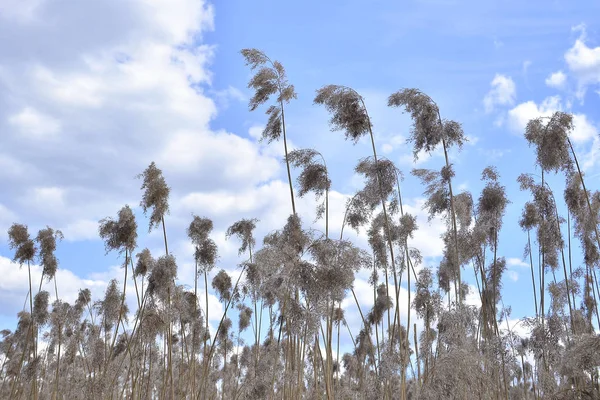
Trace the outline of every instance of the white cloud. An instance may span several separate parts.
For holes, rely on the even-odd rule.
[[[16,214],[4,205],[0,203],[0,240],[5,240],[7,237],[7,232],[11,224],[15,222],[17,218]]]
[[[479,295],[478,288],[474,285],[468,285],[469,287],[469,292],[465,298],[465,304],[477,307],[481,307],[481,299]]]
[[[27,265],[21,267],[6,257],[0,256],[0,276],[4,277],[0,281],[0,313],[7,315],[13,316],[23,307],[23,303],[29,290],[29,281]],[[88,288],[91,290],[95,298],[102,295],[108,281],[87,278],[83,279],[77,276],[69,270],[58,267],[56,276],[57,284],[60,298],[68,302],[72,302],[76,300],[79,289]],[[31,265],[32,286],[34,287],[34,294],[36,293],[41,277],[42,268],[38,265]],[[54,284],[51,282],[47,284],[45,280],[41,290],[46,290],[54,294]]]
[[[512,257],[510,257],[506,259],[506,262],[509,267],[524,267],[529,268],[530,266],[531,265],[518,258]]]
[[[383,140],[383,144],[381,145],[381,149],[382,153],[386,154],[390,154],[395,150],[400,148],[406,145],[406,140],[405,136],[397,134],[385,136],[379,139]]]
[[[255,140],[258,141],[261,139],[263,130],[264,130],[264,126],[259,125],[255,125],[250,128],[248,132],[249,136]]]
[[[511,149],[503,149],[495,148],[497,149],[491,148],[493,149],[478,149],[480,154],[482,154],[490,161],[497,161],[501,158],[505,156],[506,154],[510,154],[512,151]]]
[[[559,111],[561,108],[561,100],[559,96],[554,96],[545,98],[539,106],[533,101],[529,101],[519,104],[508,112],[508,118],[509,126],[512,130],[521,134],[530,120],[540,117],[547,117],[552,115],[555,111]]]
[[[248,99],[240,90],[230,85],[226,89],[218,91],[214,91],[213,93],[220,108],[225,108],[229,107],[231,101],[246,102]]]
[[[563,110],[561,99],[558,95],[545,98],[539,106],[533,101],[529,101],[519,104],[508,112],[509,127],[515,132],[519,134],[523,133],[528,122],[533,119],[541,117],[550,117],[554,112]],[[585,114],[577,113],[573,113],[573,129],[570,134],[570,137],[575,144],[582,144],[598,137],[598,128],[588,118]]]
[[[475,145],[479,142],[480,138],[478,136],[470,135],[466,134],[468,135],[465,135],[467,140],[467,144],[470,145],[474,146]]]
[[[508,278],[515,282],[518,281],[519,278],[519,274],[515,271],[507,271],[507,274]]]
[[[388,143],[384,143],[381,148],[383,154],[389,154],[393,151],[393,147],[392,145]]]
[[[423,256],[428,257],[438,257],[442,255],[444,246],[440,236],[446,229],[445,223],[439,218],[435,218],[428,222],[428,217],[427,212],[423,209],[426,199],[422,198],[418,198],[411,202],[413,204],[406,204],[403,211],[417,217],[417,223],[419,228],[414,234],[414,238],[409,240],[409,246],[414,247],[420,250]]]
[[[430,153],[424,150],[419,151],[417,155],[416,161],[413,153],[406,153],[400,156],[397,160],[400,165],[414,166],[418,166],[426,163],[433,158],[440,158],[444,157],[443,148],[442,146],[438,146],[437,148]]]
[[[574,127],[571,136],[574,142],[583,143],[589,141],[590,139],[598,137],[598,130],[588,119],[585,114],[573,114],[573,125]]]
[[[596,47],[588,47],[585,42],[586,36],[585,26],[583,24],[573,28],[574,31],[579,31],[580,35],[571,48],[565,53],[564,57],[570,72],[574,75],[578,82],[578,90],[577,95],[581,100],[585,94],[587,87],[591,85],[595,85],[600,83],[600,46]]]
[[[246,186],[255,184],[275,177],[279,170],[279,161],[272,157],[266,157],[262,155],[257,145],[237,135],[224,132],[211,133],[204,132],[183,131],[175,134],[158,157],[157,163],[165,168],[177,172],[183,172],[191,170],[207,171],[216,166],[221,166],[220,170],[214,172],[227,182],[237,182]]]
[[[31,77],[38,85],[40,93],[50,98],[51,100],[60,102],[66,105],[78,107],[98,107],[103,104],[104,98],[101,92],[105,89],[101,78],[81,73],[64,74],[63,76],[57,76],[54,72],[43,66],[37,66],[32,69]]]
[[[512,78],[501,74],[496,74],[494,78],[491,82],[491,89],[485,96],[483,101],[486,113],[492,112],[496,106],[508,106],[513,105],[516,99],[516,86]]]
[[[89,240],[93,240],[98,238],[98,232],[99,222],[97,221],[86,219],[79,219],[75,221],[68,224],[60,229],[63,233],[66,240],[72,241]]]
[[[15,127],[24,135],[35,140],[57,134],[61,129],[61,125],[60,121],[50,116],[42,114],[32,107],[26,107],[20,112],[8,118],[9,123]]]
[[[565,73],[561,71],[558,71],[551,74],[546,78],[545,83],[547,86],[559,89],[563,89],[565,85],[567,77]]]
[[[35,22],[37,9],[46,1],[44,0],[3,0],[0,4],[0,20],[4,18],[7,19],[15,19],[21,23],[28,23]]]
[[[121,291],[124,271],[120,266],[112,266],[100,273],[92,273],[87,276],[81,276],[69,270],[59,266],[56,275],[56,282],[60,299],[73,304],[76,300],[80,289],[90,288],[93,301],[102,298],[110,279],[117,279]],[[0,255],[0,276],[4,277],[0,282],[0,315],[13,316],[24,307],[28,308],[26,301],[29,288],[29,278],[27,265],[21,266]],[[220,320],[224,308],[215,295],[210,292],[208,297],[209,309],[209,317],[211,332],[216,329],[216,323]],[[126,292],[126,301],[131,311],[137,309],[137,303],[134,283],[130,273],[129,275]],[[31,267],[31,278],[35,296],[42,276],[42,268],[34,263]],[[49,292],[53,301],[55,292],[54,282],[43,279],[42,289]],[[199,302],[199,308],[204,312],[206,307],[204,299],[205,295],[203,285],[199,284],[198,290]],[[138,281],[138,289],[141,289],[141,282]],[[130,315],[130,322],[135,318]],[[237,280],[237,274],[233,277]]]
[[[154,159],[163,171],[176,196],[181,197],[199,187],[206,191],[244,189],[278,178],[281,171],[280,156],[282,145],[263,146],[229,132],[212,130],[210,124],[217,111],[215,102],[204,93],[210,93],[241,101],[245,95],[233,87],[212,88],[209,67],[215,48],[202,43],[202,33],[213,28],[213,10],[206,2],[194,0],[119,1],[109,0],[84,6],[77,0],[49,2],[35,10],[38,20],[9,27],[20,40],[18,47],[3,48],[6,57],[0,69],[0,86],[7,89],[0,91],[0,103],[11,105],[0,109],[0,123],[8,121],[6,132],[0,138],[0,177],[8,182],[5,204],[26,221],[36,220],[64,230],[68,239],[91,239],[94,221],[115,213],[124,204],[136,205],[139,201],[139,183],[132,179]],[[30,57],[22,48],[49,49]],[[53,137],[52,141],[31,140],[32,135]],[[15,21],[2,21],[0,33]],[[11,2],[8,6],[14,11],[23,2]]]
[[[589,151],[583,153],[580,157],[583,161],[582,168],[585,172],[597,164],[600,154],[600,139],[597,135],[593,139],[592,145]]]
[[[47,208],[54,209],[60,209],[64,208],[65,204],[65,190],[59,187],[35,187],[29,194],[27,200],[29,203],[41,209]]]

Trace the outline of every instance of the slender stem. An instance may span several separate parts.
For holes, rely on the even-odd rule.
[[[205,363],[204,372],[205,377],[208,373],[208,367],[210,364],[216,342],[216,339],[221,329],[224,319],[226,318],[227,312],[233,301],[233,295],[237,290],[238,285],[241,278],[246,268],[245,264],[240,274],[233,289],[232,294],[228,300],[226,305],[225,310],[222,316],[216,331],[214,339],[212,340],[208,355],[207,354],[208,361]],[[206,379],[203,379],[205,386],[207,382]]]
[[[284,152],[286,163],[287,171],[292,207],[293,214],[296,215],[296,211],[292,180],[291,175],[291,171],[289,162],[288,157],[288,152],[286,131],[285,118],[284,110],[283,101],[280,101],[281,112],[282,122],[282,127],[284,147]],[[281,95],[281,88],[280,93]]]
[[[395,271],[396,265],[394,255],[394,251],[391,236],[391,232],[386,205],[386,199],[384,198],[381,180],[378,172],[377,176],[377,180],[379,187],[380,195],[385,226],[385,234],[389,247],[391,267],[394,272],[393,276],[394,280],[396,300],[396,304],[398,304],[399,298],[399,285]],[[376,169],[379,171],[378,166],[378,160],[371,121],[366,106],[362,97],[355,92],[359,97],[368,121],[368,127]],[[390,343],[390,348],[393,346],[395,330],[396,326],[394,324],[391,328],[389,339]],[[403,377],[402,388],[403,399],[405,396],[405,377]],[[387,282],[387,269],[386,271],[386,294],[389,293],[389,286]],[[389,308],[388,311],[388,328],[389,330],[390,321]]]
[[[533,289],[534,301],[536,316],[537,317],[539,313],[538,314],[538,309],[535,280],[534,273],[532,254],[531,242],[530,237],[530,233],[528,229],[527,236],[528,234],[528,239],[529,253],[531,270],[531,274]]]
[[[114,348],[118,334],[119,327],[123,315],[126,293],[128,266],[129,261],[128,260],[129,250],[125,249],[125,268],[123,287],[123,292],[121,296],[121,302],[119,310],[119,314],[112,340],[112,342],[108,353],[108,357],[105,362],[104,371],[104,376],[106,373],[108,368],[108,364],[112,358]]]
[[[452,183],[452,179],[449,177],[448,182],[452,222],[454,239],[456,256],[456,266],[458,273],[458,292],[457,294],[459,305],[462,301],[462,292],[461,287],[462,283],[461,278],[461,269],[459,253],[458,236],[456,220],[456,213],[455,209],[453,192]],[[448,151],[445,137],[442,135],[442,142],[444,153],[446,167],[450,169],[450,164],[448,155]],[[437,112],[438,118],[438,122],[442,131],[443,131],[443,124],[440,113],[439,108],[435,102],[428,96],[427,96],[431,102],[435,105]]]
[[[172,361],[172,332],[171,309],[171,285],[167,289],[167,299],[168,303],[169,315],[167,336],[168,358],[168,372],[170,381],[171,397],[173,399],[175,398],[174,393]],[[164,216],[165,215],[161,216],[161,220],[163,231],[163,235],[165,248],[165,252],[167,256],[169,255],[168,244]]]
[[[30,302],[31,322],[31,334],[32,338],[33,346],[34,359],[37,358],[37,328],[33,316],[33,301],[32,290],[31,269],[30,262],[31,261],[27,260],[29,279],[29,298]],[[34,371],[33,384],[32,391],[33,389],[34,393],[35,398],[37,399],[37,373]]]

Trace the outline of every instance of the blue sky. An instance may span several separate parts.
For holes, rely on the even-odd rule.
[[[42,0],[6,0],[0,6],[0,178],[5,183],[0,199],[0,274],[0,324],[12,325],[27,293],[26,271],[11,263],[5,232],[13,221],[29,224],[32,235],[47,224],[65,232],[65,241],[59,245],[59,291],[72,300],[80,287],[87,286],[100,297],[109,278],[122,276],[115,253],[107,256],[97,234],[97,220],[115,214],[125,203],[137,207],[140,249],[147,246],[157,255],[162,251],[159,232],[146,234],[147,221],[139,210],[140,182],[133,177],[155,160],[172,188],[171,214],[166,221],[171,246],[179,262],[181,280],[192,285],[192,250],[184,235],[192,213],[213,218],[221,256],[219,267],[235,272],[238,244],[224,240],[225,228],[240,218],[260,218],[258,237],[281,226],[290,209],[279,142],[268,146],[257,143],[256,135],[267,119],[262,108],[250,114],[246,103],[251,94],[246,86],[251,74],[238,51],[255,46],[283,63],[299,97],[287,107],[289,139],[294,147],[315,147],[324,154],[333,177],[332,223],[341,222],[342,203],[360,184],[351,172],[358,159],[369,155],[369,144],[344,142],[342,132],[329,132],[326,111],[312,104],[316,89],[326,84],[349,85],[363,94],[373,120],[379,153],[395,161],[406,176],[402,189],[410,212],[417,214],[420,230],[412,244],[423,251],[427,265],[434,266],[441,252],[439,237],[442,226],[437,220],[429,224],[420,208],[423,188],[411,175],[413,151],[405,143],[411,123],[399,110],[386,108],[387,96],[404,87],[418,87],[439,103],[442,116],[461,122],[470,141],[461,152],[450,152],[456,168],[456,186],[479,195],[481,170],[490,164],[497,165],[510,200],[501,237],[500,254],[514,261],[504,279],[504,302],[513,307],[513,319],[532,313],[529,270],[519,265],[526,237],[516,224],[528,195],[519,191],[515,178],[522,172],[535,172],[533,152],[522,137],[526,120],[560,109],[576,113],[574,139],[593,190],[598,178],[600,59],[600,4],[588,2],[371,1],[321,2],[224,1],[211,4],[195,0],[150,0],[89,2]],[[439,169],[443,162],[439,154],[421,158],[418,167]],[[306,223],[313,221],[311,198],[299,203],[299,210]],[[367,304],[372,298],[362,274],[357,282]],[[550,180],[559,198],[563,180]],[[363,235],[355,240],[366,245]]]

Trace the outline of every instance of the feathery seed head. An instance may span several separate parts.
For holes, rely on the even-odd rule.
[[[80,289],[78,295],[78,297],[76,301],[76,305],[82,309],[86,306],[91,302],[91,293],[90,289],[86,288],[84,289]]]
[[[226,237],[229,238],[234,235],[239,238],[242,242],[242,244],[238,251],[239,256],[240,255],[250,249],[250,252],[255,245],[255,239],[253,235],[253,232],[256,227],[257,219],[243,219],[236,222],[227,229],[226,233]]]
[[[40,263],[43,268],[43,275],[49,280],[53,278],[56,272],[58,265],[58,261],[54,253],[56,249],[56,243],[57,239],[61,240],[65,238],[60,230],[54,231],[52,228],[48,227],[47,228],[40,230],[36,238],[40,248],[39,255]]]
[[[297,183],[299,187],[298,195],[303,198],[308,192],[313,192],[318,201],[331,187],[331,182],[328,176],[328,172],[322,155],[318,151],[311,149],[298,149],[288,153],[287,161],[294,167],[303,169],[297,178]],[[321,218],[326,206],[322,204],[317,207],[317,219]]]
[[[141,252],[137,254],[137,261],[136,266],[134,272],[134,276],[144,276],[152,271],[156,262],[152,256],[150,251],[147,247],[141,251]]]
[[[227,301],[231,298],[232,282],[231,278],[225,270],[220,270],[213,279],[212,284],[213,289],[217,292],[221,301]]]
[[[214,241],[208,237],[213,228],[213,221],[207,218],[202,218],[194,215],[193,220],[187,230],[188,237],[190,238],[196,249],[195,252],[195,259],[200,264],[201,268],[199,272],[209,271],[213,268],[217,258],[217,247]]]
[[[166,255],[160,257],[156,262],[154,267],[152,270],[148,279],[148,288],[149,294],[157,296],[161,299],[166,299],[168,294],[168,289],[172,287],[177,275],[177,267],[175,257],[172,255]]]
[[[416,221],[416,217],[406,212],[400,219],[400,225],[399,238],[402,243],[406,243],[408,238],[412,238],[414,233],[418,228]]]
[[[141,188],[144,191],[141,203],[145,215],[147,215],[147,211],[151,209],[149,232],[155,227],[158,227],[162,221],[164,215],[169,213],[169,206],[168,202],[170,190],[166,183],[161,170],[160,170],[153,161],[143,172],[136,177],[144,179]]]
[[[107,217],[100,221],[99,232],[100,237],[105,240],[105,248],[107,253],[112,250],[118,250],[119,254],[121,254],[126,251],[132,252],[137,245],[137,223],[134,215],[130,207],[126,205],[119,211],[117,220]]]
[[[256,49],[243,49],[241,52],[246,61],[246,65],[250,66],[251,70],[259,69],[248,83],[248,88],[253,89],[255,93],[249,102],[249,107],[250,111],[254,111],[261,105],[267,102],[273,94],[278,94],[276,101],[277,105],[273,105],[268,108],[266,114],[269,116],[267,124],[262,134],[261,140],[267,140],[269,143],[280,138],[282,133],[282,106],[284,102],[288,103],[293,99],[298,98],[293,85],[288,84],[285,70],[281,63],[277,61],[271,61],[264,52]]]
[[[411,116],[413,123],[410,136],[408,141],[414,143],[413,154],[416,161],[421,150],[430,153],[441,143],[445,141],[446,146],[451,147],[454,143],[460,148],[466,140],[464,133],[460,124],[454,121],[448,120],[441,120],[438,107],[429,96],[417,89],[403,89],[391,95],[388,99],[388,106],[393,107],[403,107]]]
[[[361,191],[365,199],[367,199],[372,209],[381,204],[381,198],[387,199],[395,190],[397,182],[397,173],[398,171],[393,162],[387,159],[381,159],[376,162],[373,157],[368,157],[360,160],[355,168],[355,172],[365,177],[365,186]]]
[[[249,307],[245,305],[242,305],[239,314],[239,330],[242,331],[246,330],[250,325],[251,319],[253,312],[253,310]]]
[[[13,223],[8,231],[9,243],[9,248],[16,250],[12,261],[19,262],[20,266],[27,262],[32,262],[35,256],[37,250],[33,241],[29,235],[27,226],[22,224]]]
[[[48,320],[49,314],[48,310],[49,298],[49,293],[46,291],[39,291],[34,298],[33,309],[33,320],[35,325],[39,327],[45,325]]]
[[[568,134],[573,128],[573,119],[571,114],[558,111],[548,118],[538,118],[530,120],[526,127],[525,137],[529,144],[535,146],[537,162],[543,170],[555,172],[559,170],[570,171],[573,163],[571,159],[568,138]]]
[[[313,103],[323,105],[332,115],[330,121],[332,131],[343,130],[347,139],[351,139],[355,144],[363,136],[369,134],[372,126],[361,96],[354,90],[350,88],[338,85],[327,85],[318,90]]]
[[[209,235],[213,228],[213,224],[212,220],[194,215],[193,220],[190,225],[187,229],[187,234],[190,239],[195,246],[199,246],[202,242],[207,240],[209,237]]]
[[[110,330],[117,321],[120,313],[121,293],[118,287],[116,279],[112,279],[109,284],[106,290],[104,299],[98,303],[99,308],[101,313],[104,317],[104,327],[105,331]]]

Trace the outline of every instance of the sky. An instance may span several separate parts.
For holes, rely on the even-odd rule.
[[[443,153],[421,154],[416,162],[407,143],[411,122],[400,110],[387,108],[387,96],[404,87],[420,88],[438,103],[443,117],[460,122],[469,140],[462,150],[449,152],[456,171],[455,186],[478,197],[482,187],[481,170],[495,164],[510,200],[500,238],[499,254],[507,258],[509,266],[503,281],[505,306],[512,306],[512,321],[533,313],[530,273],[522,254],[527,238],[517,223],[528,194],[520,191],[515,179],[522,173],[537,173],[534,155],[522,135],[528,120],[560,110],[574,113],[575,128],[571,135],[591,189],[596,190],[599,173],[600,37],[600,3],[565,1],[491,2],[446,0],[305,2],[162,0],[0,0],[0,223],[0,326],[13,328],[28,293],[27,269],[13,263],[6,232],[13,222],[28,224],[32,236],[46,226],[61,230],[66,238],[58,246],[59,269],[57,280],[60,296],[72,302],[80,288],[90,288],[95,298],[101,297],[110,278],[123,279],[118,254],[106,253],[98,232],[98,220],[114,216],[126,203],[133,207],[140,226],[138,244],[158,255],[163,252],[161,231],[151,231],[139,205],[142,194],[137,176],[154,160],[172,189],[166,227],[171,250],[177,259],[179,281],[193,287],[193,249],[184,232],[195,214],[213,219],[220,258],[216,269],[239,274],[238,242],[224,239],[227,227],[241,218],[258,218],[257,237],[282,227],[291,211],[281,142],[268,145],[257,141],[267,119],[264,108],[248,111],[250,71],[240,54],[240,49],[256,47],[282,63],[299,97],[285,108],[291,148],[316,148],[324,155],[332,178],[331,215],[332,233],[340,232],[344,202],[360,187],[361,181],[352,171],[359,159],[370,155],[370,142],[345,142],[343,132],[330,132],[326,110],[312,103],[317,89],[329,83],[350,86],[363,95],[373,122],[378,152],[396,163],[406,176],[402,188],[407,211],[417,216],[419,230],[409,245],[421,249],[427,266],[435,267],[442,253],[440,236],[445,226],[438,220],[428,221],[422,206],[424,189],[410,173],[413,168],[441,168]],[[314,223],[314,200],[309,196],[298,201],[298,210],[306,225],[324,230],[322,221]],[[372,294],[363,271],[354,285],[364,307],[372,306]],[[211,295],[211,324],[217,323],[223,306]],[[360,321],[349,298],[345,303],[350,323]],[[562,194],[562,177],[548,180],[557,194]],[[365,233],[347,235],[365,248]],[[464,270],[463,278],[473,284],[472,271]],[[33,266],[34,283],[40,279],[39,267]],[[134,304],[130,284],[128,300]]]

